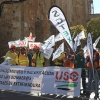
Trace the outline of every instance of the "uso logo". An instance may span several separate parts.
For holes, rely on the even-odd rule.
[[[66,81],[69,80],[73,81],[77,81],[78,79],[79,74],[78,73],[74,71],[69,73],[70,72],[60,72],[56,71],[56,77],[55,75],[56,80],[60,80],[58,81],[62,80]]]

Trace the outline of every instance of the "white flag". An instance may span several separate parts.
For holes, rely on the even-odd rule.
[[[95,41],[93,44],[93,48],[96,49],[96,47],[100,39],[100,35]]]
[[[81,45],[80,38],[79,40],[79,35],[78,35],[74,45],[74,49],[76,53],[77,47],[77,46]]]
[[[63,39],[64,39],[61,33],[59,33],[55,38],[55,42],[59,41]]]
[[[72,49],[74,52],[73,43],[69,29],[69,27],[68,27],[66,19],[61,9],[57,7],[53,7],[50,9],[49,18],[50,20],[58,30],[62,35]]]
[[[53,52],[54,48],[48,48],[50,49],[41,50],[43,49],[40,50],[42,54],[43,54],[45,58],[50,59],[51,56]]]
[[[82,31],[75,37],[74,41],[78,40],[77,39],[77,37],[80,39],[84,39],[85,37],[84,31]]]
[[[52,61],[60,56],[61,53],[64,52],[64,43],[62,43],[55,52],[54,54],[53,52],[53,57]]]
[[[53,35],[49,37],[45,42],[46,43],[42,45],[42,48],[43,50],[48,49],[54,46],[55,44],[55,38],[54,40],[55,36]]]

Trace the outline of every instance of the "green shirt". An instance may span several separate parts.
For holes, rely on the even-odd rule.
[[[82,56],[79,54],[77,54],[75,58],[76,62],[75,67],[78,68],[85,68],[85,60],[84,56]]]

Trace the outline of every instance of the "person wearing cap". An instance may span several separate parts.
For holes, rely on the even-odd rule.
[[[86,68],[85,64],[84,51],[83,49],[80,49],[78,53],[76,54],[75,59],[75,68],[82,68],[81,76],[82,78],[82,83],[83,91],[83,95],[87,94],[86,93],[86,72],[84,68]]]
[[[34,52],[35,52],[32,58],[32,62],[35,63],[35,67],[44,67],[44,58],[43,54],[38,50],[41,49],[37,46],[34,47]]]
[[[4,58],[5,62],[7,58],[7,57],[11,58],[9,62],[10,65],[16,65],[16,60],[17,54],[15,53],[16,47],[12,45],[9,49],[9,50],[6,54]]]
[[[27,55],[27,53],[24,47],[22,47],[21,46],[20,51],[16,59],[16,61],[17,65],[22,66],[28,66],[29,65],[29,61]]]

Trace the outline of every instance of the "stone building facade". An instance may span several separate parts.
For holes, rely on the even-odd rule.
[[[91,0],[24,0],[26,1],[15,3],[12,2],[8,3],[6,2],[6,5],[5,2],[2,6],[0,5],[0,13],[2,11],[0,19],[0,57],[4,55],[5,55],[6,51],[7,53],[8,47],[8,42],[11,41],[19,39],[23,39],[24,37],[29,35],[30,32],[32,32],[34,37],[35,35],[36,37],[36,41],[42,42],[46,39],[52,34],[55,34],[55,36],[58,32],[49,20],[48,17],[49,9],[53,6],[59,6],[63,11],[64,12],[68,22],[69,26],[75,26],[73,25],[84,24],[82,25],[86,26],[87,21],[91,19],[91,17],[89,17],[91,13],[91,4],[94,2]],[[3,2],[8,1],[22,1],[20,0],[0,0],[0,4]]]

